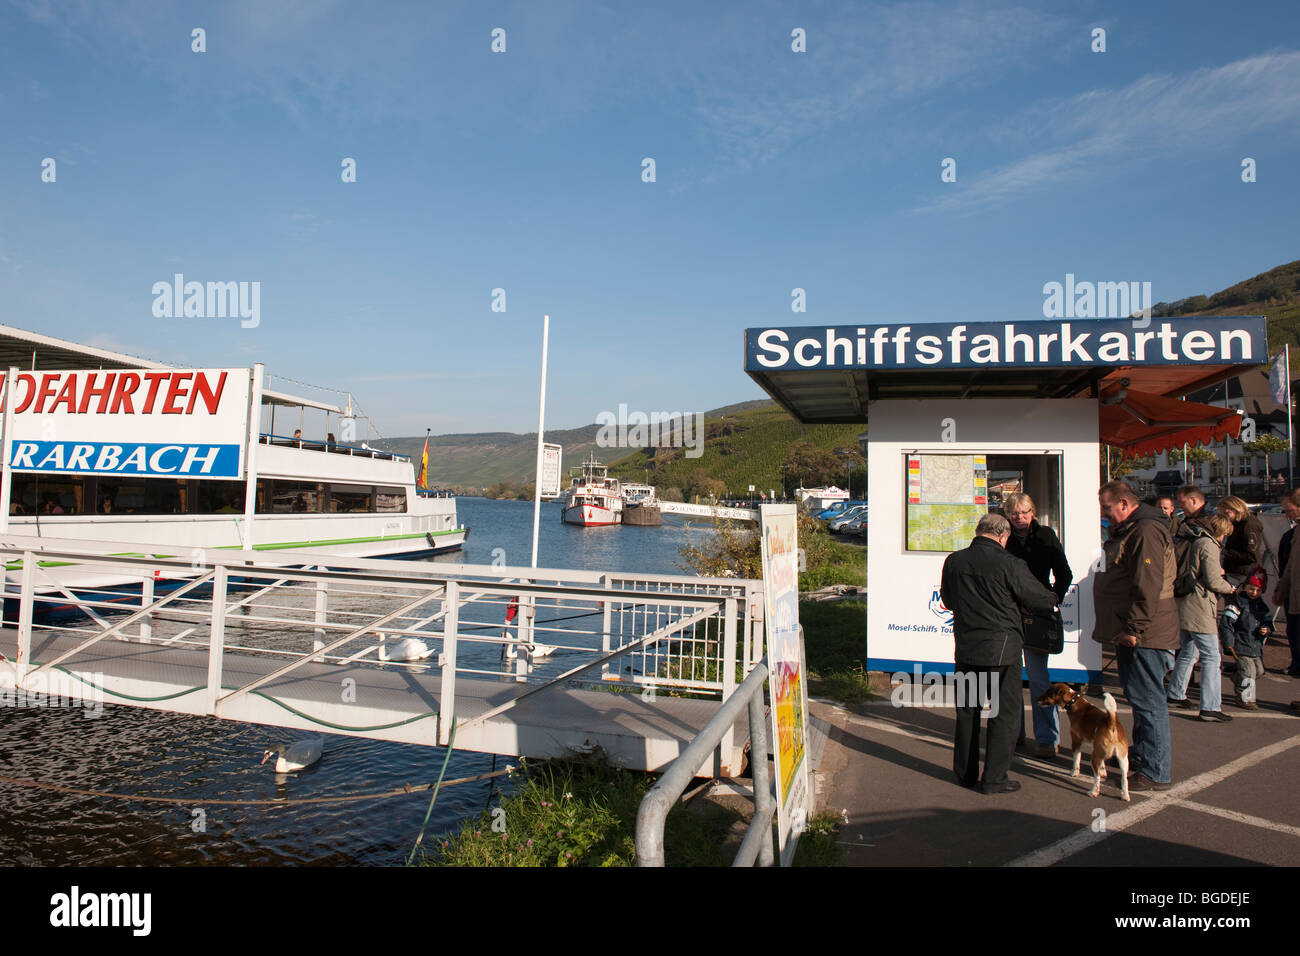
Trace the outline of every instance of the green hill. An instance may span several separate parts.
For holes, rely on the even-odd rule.
[[[750,483],[761,492],[782,487],[780,467],[793,443],[807,441],[821,449],[849,448],[859,451],[858,437],[865,429],[860,425],[801,425],[783,409],[770,401],[738,412],[706,416],[706,440],[701,458],[686,458],[683,449],[645,449],[611,461],[611,473],[628,480],[647,481],[661,488],[687,488],[696,470],[702,470],[707,478],[723,481],[731,495],[745,496]],[[841,484],[848,480],[847,471]]]
[[[1264,315],[1267,319],[1267,335],[1270,355],[1287,344],[1299,346],[1291,354],[1292,368],[1300,367],[1300,259],[1262,273],[1209,296],[1197,295],[1170,303],[1157,303],[1153,308],[1153,316],[1241,315]]]
[[[429,486],[479,491],[502,481],[522,485],[533,480],[536,457],[536,433],[488,433],[450,434],[430,437]],[[547,431],[547,442],[562,445],[565,472],[594,452],[598,460],[606,462],[625,453],[623,449],[598,447],[596,441],[600,426],[594,424],[578,428]],[[373,443],[378,447],[419,460],[424,444],[424,436],[397,438]],[[754,400],[730,405],[705,413],[706,421],[732,416],[761,408],[776,408],[770,400]]]

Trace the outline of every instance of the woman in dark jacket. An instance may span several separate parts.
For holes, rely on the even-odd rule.
[[[1006,551],[1025,561],[1034,577],[1055,592],[1059,604],[1063,600],[1072,582],[1072,572],[1059,539],[1053,531],[1037,522],[1035,505],[1028,494],[1013,493],[1005,496],[1002,508],[1011,524],[1011,534],[1006,545]],[[1056,708],[1035,703],[1050,687],[1047,653],[1025,646],[1024,657],[1033,702],[1033,719],[1036,744],[1034,754],[1041,757],[1054,755],[1059,738]]]
[[[1217,512],[1233,522],[1233,529],[1224,543],[1222,554],[1225,574],[1233,585],[1240,585],[1256,567],[1262,566],[1263,530],[1258,518],[1250,512],[1246,502],[1237,496],[1227,496],[1217,503]]]

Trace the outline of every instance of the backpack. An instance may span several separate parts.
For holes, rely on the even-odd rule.
[[[1184,524],[1173,538],[1173,545],[1176,562],[1176,573],[1173,585],[1174,597],[1184,597],[1194,592],[1197,586],[1197,575],[1193,566],[1194,558],[1194,539],[1206,533],[1195,525]]]

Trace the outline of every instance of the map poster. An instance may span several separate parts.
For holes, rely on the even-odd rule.
[[[771,737],[775,758],[775,780],[781,866],[790,865],[798,838],[806,825],[810,804],[807,770],[806,672],[798,615],[798,558],[796,505],[764,505],[760,507],[767,657],[771,703]]]
[[[906,546],[909,551],[951,552],[966,547],[974,536],[977,522],[988,511],[988,473],[986,456],[969,454],[908,454],[907,459],[907,505]]]

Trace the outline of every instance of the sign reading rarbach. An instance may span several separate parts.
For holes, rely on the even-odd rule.
[[[1156,320],[1139,327],[1131,320],[1031,321],[1015,323],[926,323],[889,325],[747,329],[746,334],[746,371],[798,369],[941,369],[1001,366],[1074,367],[1109,365],[1217,364],[1267,359],[1264,318],[1231,316]]]
[[[12,388],[13,414],[3,408],[4,375],[0,372],[0,410],[6,411],[6,428],[12,430],[8,465],[15,471],[84,474],[110,474],[155,477],[242,478],[252,378],[248,369],[133,369],[123,370],[23,372],[17,375]]]

